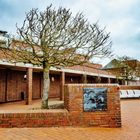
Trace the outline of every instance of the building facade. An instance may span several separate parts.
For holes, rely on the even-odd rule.
[[[118,61],[117,59],[113,59],[113,60],[109,62],[106,66],[103,67],[103,70],[105,70],[113,74],[114,75],[116,75],[117,79],[121,79],[123,80],[123,84],[126,85],[140,85],[140,62],[138,60],[134,59],[127,60],[123,61]]]
[[[14,64],[9,64],[11,63],[1,61],[0,64],[0,103],[15,101],[24,100],[28,98],[33,99],[39,99],[42,97],[43,81],[43,75],[42,68],[33,66],[29,64],[18,64],[20,63]],[[89,64],[91,63],[80,66],[76,66],[64,68],[59,69],[51,68],[50,73],[50,89],[49,98],[60,98],[60,100],[62,100],[64,95],[64,84],[76,83],[116,83],[116,77],[109,72],[100,69],[100,65],[96,64]]]
[[[40,67],[34,66],[30,64],[18,63],[8,63],[3,55],[2,50],[0,50],[0,103],[23,100],[27,99],[28,103],[29,103],[34,99],[39,99],[42,97],[43,81],[43,75],[42,68]],[[88,63],[81,66],[80,65],[71,67],[67,67],[58,69],[54,68],[51,68],[50,73],[50,89],[49,98],[60,98],[60,100],[63,100],[64,96],[64,84],[76,83],[116,83],[116,76],[104,70],[102,70],[102,66],[99,64],[97,64]],[[7,37],[5,36],[7,32],[3,31],[0,31],[0,45],[6,45],[7,39]]]

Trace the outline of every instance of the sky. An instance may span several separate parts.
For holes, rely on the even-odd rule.
[[[124,55],[140,60],[140,5],[140,1],[138,0],[0,0],[0,30],[2,30],[6,31],[10,34],[16,35],[16,22],[19,27],[22,25],[23,21],[25,18],[25,13],[27,13],[33,8],[38,8],[39,10],[43,10],[48,6],[51,4],[55,7],[57,8],[61,6],[67,8],[71,10],[74,15],[78,12],[82,12],[87,19],[88,19],[90,23],[96,23],[97,21],[101,28],[102,28],[106,27],[106,31],[110,33],[111,39],[113,43],[112,48],[112,52],[113,50],[114,57],[119,56],[124,56]],[[104,65],[108,63],[110,60],[109,58],[99,59],[95,58],[92,62],[99,63],[100,63]]]

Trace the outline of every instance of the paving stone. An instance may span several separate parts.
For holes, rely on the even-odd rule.
[[[61,127],[33,128],[3,128],[5,129],[0,128],[0,140],[140,140],[140,100],[123,100],[122,102],[121,100],[122,120],[122,128],[103,128],[91,127],[87,128],[73,127]]]

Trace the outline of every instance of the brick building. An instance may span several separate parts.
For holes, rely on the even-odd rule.
[[[11,64],[7,62],[0,61],[0,103],[5,102],[23,100],[28,96],[28,90],[32,90],[32,99],[38,99],[42,97],[43,76],[42,68],[33,66],[30,64],[25,64],[19,63],[15,64]],[[49,97],[52,98],[58,98],[63,99],[64,89],[64,84],[73,83],[116,83],[116,77],[110,73],[100,69],[98,64],[86,64],[82,66],[75,66],[67,68],[58,69],[54,68],[51,68],[50,73],[50,83],[51,81],[50,88],[50,92]],[[31,89],[28,89],[28,87],[31,88]],[[31,84],[30,85],[30,86],[27,85]]]
[[[126,60],[121,62],[121,64],[119,64],[120,62],[118,60],[114,59],[111,61],[105,66],[102,68],[105,70],[112,73],[112,74],[117,75],[115,76],[119,79],[123,79],[123,84],[134,85],[140,85],[140,61],[139,61],[135,59]]]
[[[0,103],[14,101],[23,100],[27,98],[28,97],[29,102],[33,99],[38,99],[42,97],[43,75],[42,68],[40,67],[34,66],[30,64],[18,63],[11,63],[7,62],[5,58],[3,56],[0,49]],[[73,83],[116,83],[116,76],[107,71],[103,70],[102,69],[102,65],[98,64],[87,63],[82,66],[77,66],[61,68],[62,69],[51,68],[50,73],[50,83],[51,81],[50,88],[50,92],[49,97],[52,98],[58,98],[63,99],[64,91],[64,84]],[[4,45],[6,42],[4,36],[7,32],[0,31],[0,36],[1,34],[0,41],[0,45]]]

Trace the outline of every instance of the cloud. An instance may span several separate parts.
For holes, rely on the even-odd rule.
[[[130,7],[134,4],[137,3],[137,0],[107,0],[107,1],[109,8],[109,9],[114,10],[126,9]]]
[[[118,44],[116,49],[114,46],[114,52],[116,52],[116,56],[129,56],[135,59],[140,59],[139,54],[139,50],[138,52],[139,48],[138,46],[132,46],[131,48],[125,47],[127,46],[123,47],[123,45],[118,46]],[[127,54],[132,54],[130,55]]]
[[[22,1],[16,0],[4,0],[0,0],[0,15],[1,19],[0,26],[0,30],[6,30],[10,33],[15,33],[16,28],[15,25],[17,22],[20,27],[25,17],[25,12],[27,12],[32,8],[38,8],[41,10],[46,9],[44,8],[52,3],[54,7],[57,7],[62,6],[68,8],[70,8],[73,13],[74,14],[78,12],[83,12],[84,16],[92,23],[96,23],[94,22],[99,21],[99,25],[102,27],[106,26],[106,31],[111,32],[111,36],[113,43],[113,49],[117,56],[117,54],[122,55],[126,54],[131,57],[131,56],[135,58],[140,59],[140,47],[139,49],[140,43],[140,22],[139,18],[140,12],[140,4],[139,0],[85,0],[69,0],[71,1],[65,0],[26,0]],[[106,62],[107,64],[107,59]]]

